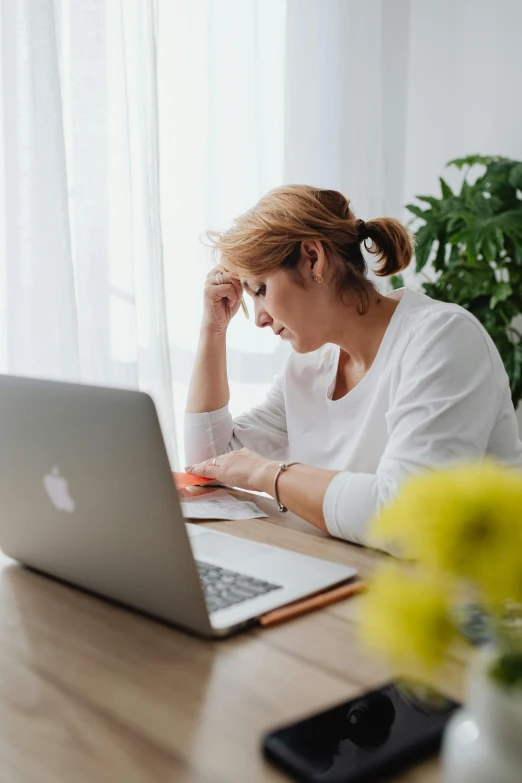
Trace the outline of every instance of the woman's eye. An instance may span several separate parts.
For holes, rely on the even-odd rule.
[[[266,293],[266,285],[262,284],[255,292],[255,296],[264,296]]]

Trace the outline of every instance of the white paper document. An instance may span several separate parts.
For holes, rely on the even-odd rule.
[[[254,502],[238,500],[223,490],[217,490],[211,493],[196,496],[190,499],[182,499],[181,505],[184,516],[193,519],[212,519],[235,520],[263,518],[268,516]]]

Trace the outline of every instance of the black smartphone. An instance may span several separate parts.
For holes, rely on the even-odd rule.
[[[302,783],[360,783],[377,780],[394,773],[437,751],[440,745],[444,726],[459,704],[437,692],[410,681],[400,680],[383,686],[330,709],[269,733],[263,738],[263,750],[267,758]]]

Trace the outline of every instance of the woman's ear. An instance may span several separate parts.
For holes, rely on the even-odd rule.
[[[307,277],[324,275],[325,261],[325,252],[321,241],[312,239],[301,242],[301,261],[303,271]]]

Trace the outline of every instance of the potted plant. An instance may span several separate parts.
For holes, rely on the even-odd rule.
[[[443,767],[445,783],[519,783],[522,778],[522,479],[519,472],[492,462],[465,464],[417,475],[404,484],[397,497],[374,522],[372,534],[375,544],[395,548],[406,560],[384,564],[377,570],[364,602],[361,623],[363,637],[369,646],[386,653],[398,673],[436,684],[452,654],[466,642],[461,627],[462,606],[480,605],[489,621],[490,643],[476,656],[469,673],[467,708],[454,715],[446,730],[443,746]]]
[[[406,207],[414,216],[416,244],[416,272],[423,276],[423,292],[436,299],[459,304],[474,314],[492,337],[504,362],[508,374],[515,408],[522,395],[522,344],[519,331],[512,325],[516,316],[522,313],[522,162],[501,157],[473,155],[447,163],[464,173],[459,192],[454,192],[444,179],[440,177],[441,197],[417,196],[425,208],[412,204]],[[394,288],[403,285],[401,277],[397,276],[391,281]]]

